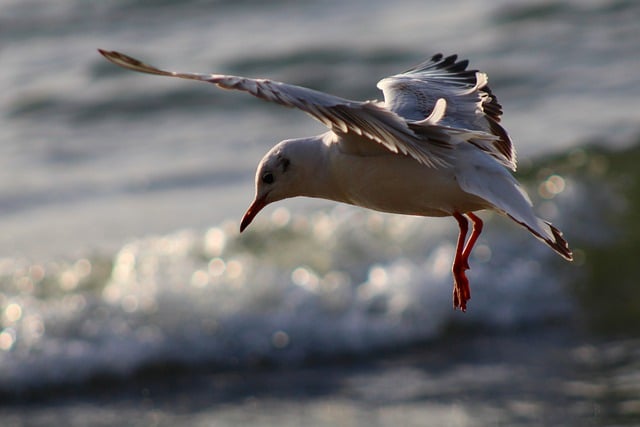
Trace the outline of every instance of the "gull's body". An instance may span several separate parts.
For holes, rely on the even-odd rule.
[[[349,100],[301,87],[273,81],[214,74],[178,73],[161,70],[120,53],[101,51],[106,58],[123,67],[142,72],[209,82],[224,88],[241,90],[271,102],[303,110],[327,126],[328,132],[317,136],[282,141],[271,149],[260,162],[256,175],[256,196],[241,223],[241,232],[263,207],[275,201],[298,196],[323,198],[385,212],[424,216],[452,216],[458,221],[460,232],[453,266],[454,286],[454,306],[465,310],[470,293],[465,271],[469,268],[468,258],[482,229],[482,221],[472,212],[489,209],[509,217],[526,228],[566,259],[572,260],[571,251],[558,229],[535,216],[530,200],[510,172],[516,165],[515,152],[506,131],[500,126],[501,107],[487,85],[486,74],[465,69],[468,62],[438,55],[406,72],[381,80],[377,86],[383,90],[386,102]],[[468,219],[473,223],[473,231],[467,241]]]
[[[409,156],[401,155],[388,151],[355,154],[347,151],[349,145],[338,139],[333,133],[329,132],[319,136],[285,141],[280,146],[276,146],[272,152],[301,150],[297,157],[308,156],[308,166],[304,169],[304,177],[298,181],[306,184],[298,190],[301,196],[323,198],[385,212],[434,217],[451,216],[453,212],[469,212],[492,207],[485,200],[463,190],[457,180],[455,167],[429,168]],[[460,146],[461,151],[469,148]]]

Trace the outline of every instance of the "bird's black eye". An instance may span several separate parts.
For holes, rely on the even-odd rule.
[[[262,175],[262,182],[266,184],[272,184],[274,181],[274,177],[272,173],[271,172],[267,172]]]

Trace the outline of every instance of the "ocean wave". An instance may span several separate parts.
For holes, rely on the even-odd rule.
[[[191,230],[134,241],[122,247],[113,258],[88,258],[69,263],[31,264],[25,260],[5,259],[0,265],[4,330],[0,334],[0,386],[3,390],[88,380],[97,375],[129,375],[146,366],[165,363],[212,364],[224,368],[263,363],[302,363],[306,360],[391,349],[441,337],[455,324],[506,328],[567,317],[573,308],[553,253],[520,229],[496,227],[481,240],[471,264],[472,298],[468,313],[452,311],[450,266],[454,251],[455,227],[437,220],[377,214],[340,207],[308,217],[293,215],[283,207],[274,211],[269,221],[257,222],[256,227],[240,237],[235,223],[226,223],[202,232]]]

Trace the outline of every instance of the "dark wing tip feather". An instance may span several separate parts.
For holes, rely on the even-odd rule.
[[[103,55],[109,61],[119,65],[127,64],[131,66],[136,66],[147,65],[140,61],[127,55],[121,53],[116,51],[109,51],[101,49],[98,49],[99,53]]]
[[[463,60],[457,61],[459,55],[455,54],[446,57],[441,53],[437,53],[430,58],[430,60],[424,62],[412,68],[409,72],[425,70],[430,68],[441,69],[453,73],[465,72],[469,62],[468,60]]]
[[[546,243],[568,261],[573,261],[573,253],[569,247],[568,242],[564,239],[561,231],[549,223],[547,221],[547,224],[550,228],[554,237],[554,241],[549,240],[545,239]]]
[[[506,213],[507,216],[516,222],[528,229],[531,233],[544,242],[561,256],[569,261],[573,261],[573,253],[570,248],[567,241],[565,240],[561,231],[548,222],[544,221],[551,231],[553,239],[541,235],[524,222],[518,220],[510,214]]]
[[[487,98],[483,101],[482,106],[483,112],[497,122],[500,122],[503,113],[502,106],[488,85],[486,85],[480,89],[487,94]]]
[[[446,72],[448,74],[447,78],[456,81],[456,84],[473,86],[477,84],[477,72],[479,71],[474,69],[468,70],[469,62],[467,59],[462,60],[458,60],[458,55],[454,54],[446,57],[443,54],[439,53],[434,55],[428,60],[421,63],[411,68],[404,73],[407,74],[411,74],[425,72],[432,70],[438,70]]]
[[[447,69],[452,66],[456,64],[457,56],[458,55],[454,54],[447,57],[440,63],[438,68],[443,68]]]
[[[515,164],[515,154],[511,140],[506,131],[498,122],[491,117],[487,117],[487,121],[489,125],[492,134],[498,137],[498,138],[493,144],[497,151],[501,153],[507,159],[513,159]]]
[[[424,71],[431,69],[439,69],[454,73],[464,72],[469,62],[466,60],[457,61],[458,56],[455,54],[445,57],[442,53],[437,53],[429,59],[410,68],[405,73],[409,74]]]
[[[115,64],[124,68],[143,73],[161,75],[170,76],[176,74],[167,71],[161,70],[132,57],[116,51],[109,51],[101,49],[98,49],[99,53],[103,55],[106,59]]]
[[[449,71],[457,73],[462,72],[466,70],[468,65],[469,65],[469,61],[465,59],[465,60],[458,61],[448,68]]]

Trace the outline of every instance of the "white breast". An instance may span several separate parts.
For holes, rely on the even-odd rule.
[[[367,208],[385,212],[426,216],[448,216],[455,212],[468,212],[488,208],[490,204],[478,197],[463,191],[457,183],[454,168],[434,168],[425,166],[408,156],[391,153],[370,156],[348,155],[335,150],[331,160],[333,178],[340,191],[340,201]]]

